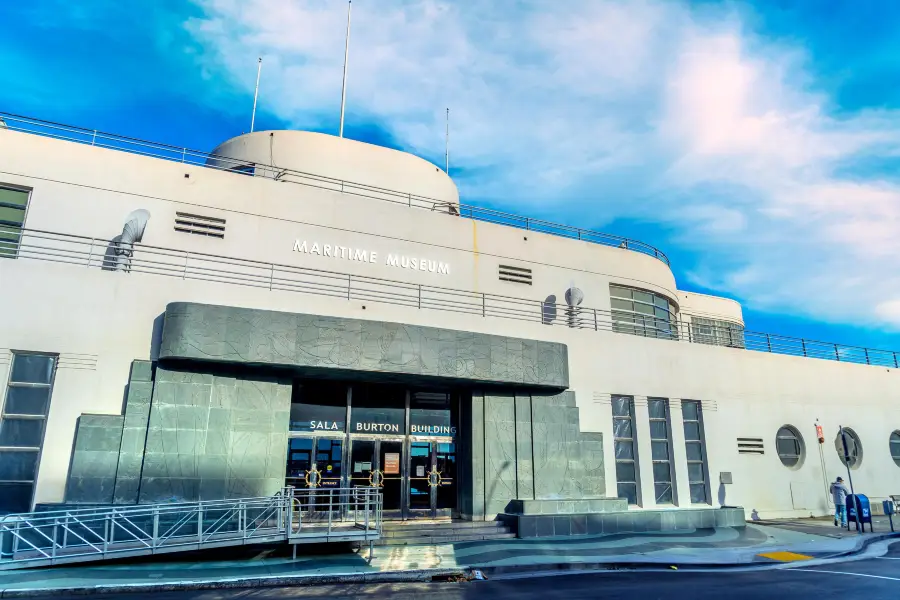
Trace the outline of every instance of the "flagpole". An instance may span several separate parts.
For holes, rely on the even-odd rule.
[[[445,144],[445,173],[449,175],[449,107],[446,110],[446,121]]]
[[[255,122],[255,116],[257,105],[260,78],[261,70],[261,56],[258,60],[258,69],[256,81],[252,114],[250,130],[251,134],[254,130]]]
[[[352,0],[348,0],[348,8],[347,27],[345,43],[345,52],[343,72],[342,90],[340,116],[339,137],[343,137],[346,94],[347,77],[349,50],[349,46],[351,26],[351,18]]]

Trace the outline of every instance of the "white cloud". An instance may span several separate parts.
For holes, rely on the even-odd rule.
[[[739,296],[750,306],[839,321],[900,326],[900,312],[891,298],[900,297],[900,275],[887,265],[900,251],[900,188],[888,181],[840,175],[839,167],[877,153],[895,155],[900,149],[900,122],[893,112],[863,112],[840,118],[831,115],[831,99],[813,89],[804,49],[760,38],[745,29],[738,14],[698,12],[670,1],[590,1],[579,5],[541,0],[511,4],[438,0],[356,0],[354,10],[347,119],[376,119],[416,153],[442,156],[444,107],[451,107],[452,163],[483,174],[460,179],[462,196],[487,198],[524,212],[546,216],[579,213],[578,223],[599,226],[616,217],[656,220],[681,231],[673,241],[697,256],[688,276],[693,283]],[[298,127],[336,126],[340,92],[346,4],[321,0],[198,0],[206,15],[185,25],[206,48],[204,68],[225,73],[249,94],[253,89],[256,55],[265,56],[261,104]]]

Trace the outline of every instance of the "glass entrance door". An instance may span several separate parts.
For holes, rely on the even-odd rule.
[[[381,488],[383,500],[383,517],[388,518],[399,519],[403,517],[403,507],[401,502],[404,488],[403,453],[403,442],[399,440],[379,440],[353,439],[351,443],[350,462],[350,486],[355,487],[376,487]]]
[[[344,440],[340,438],[310,437],[289,438],[287,463],[286,484],[297,489],[322,489],[322,494],[300,496],[301,506],[301,514],[308,518],[328,518],[329,492],[324,491],[330,488],[337,489],[342,486]],[[339,511],[335,511],[331,518],[340,518]],[[339,503],[336,497],[333,502]]]
[[[407,518],[427,518],[450,517],[456,507],[456,462],[455,447],[453,443],[432,441],[411,441],[409,456],[409,479],[407,509]]]

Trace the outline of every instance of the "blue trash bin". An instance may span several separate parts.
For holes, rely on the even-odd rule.
[[[868,523],[871,531],[873,531],[872,518],[870,502],[867,496],[862,494],[847,495],[846,503],[848,516],[848,530],[850,522],[855,522],[858,531],[861,525],[864,532],[865,524]]]

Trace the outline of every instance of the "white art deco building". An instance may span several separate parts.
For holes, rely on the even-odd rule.
[[[830,513],[828,482],[847,471],[834,442],[841,424],[852,438],[850,468],[856,489],[876,500],[900,493],[900,372],[896,353],[745,331],[739,303],[679,289],[666,255],[646,243],[465,205],[445,171],[413,155],[347,139],[300,131],[262,131],[230,139],[208,154],[8,115],[0,144],[0,511],[21,512],[53,505],[107,505],[258,496],[275,493],[284,486],[380,487],[388,519],[453,518],[484,520],[511,513],[588,515],[616,497],[623,510],[653,513],[736,506],[764,518]],[[557,526],[556,533],[581,533],[578,519]]]

